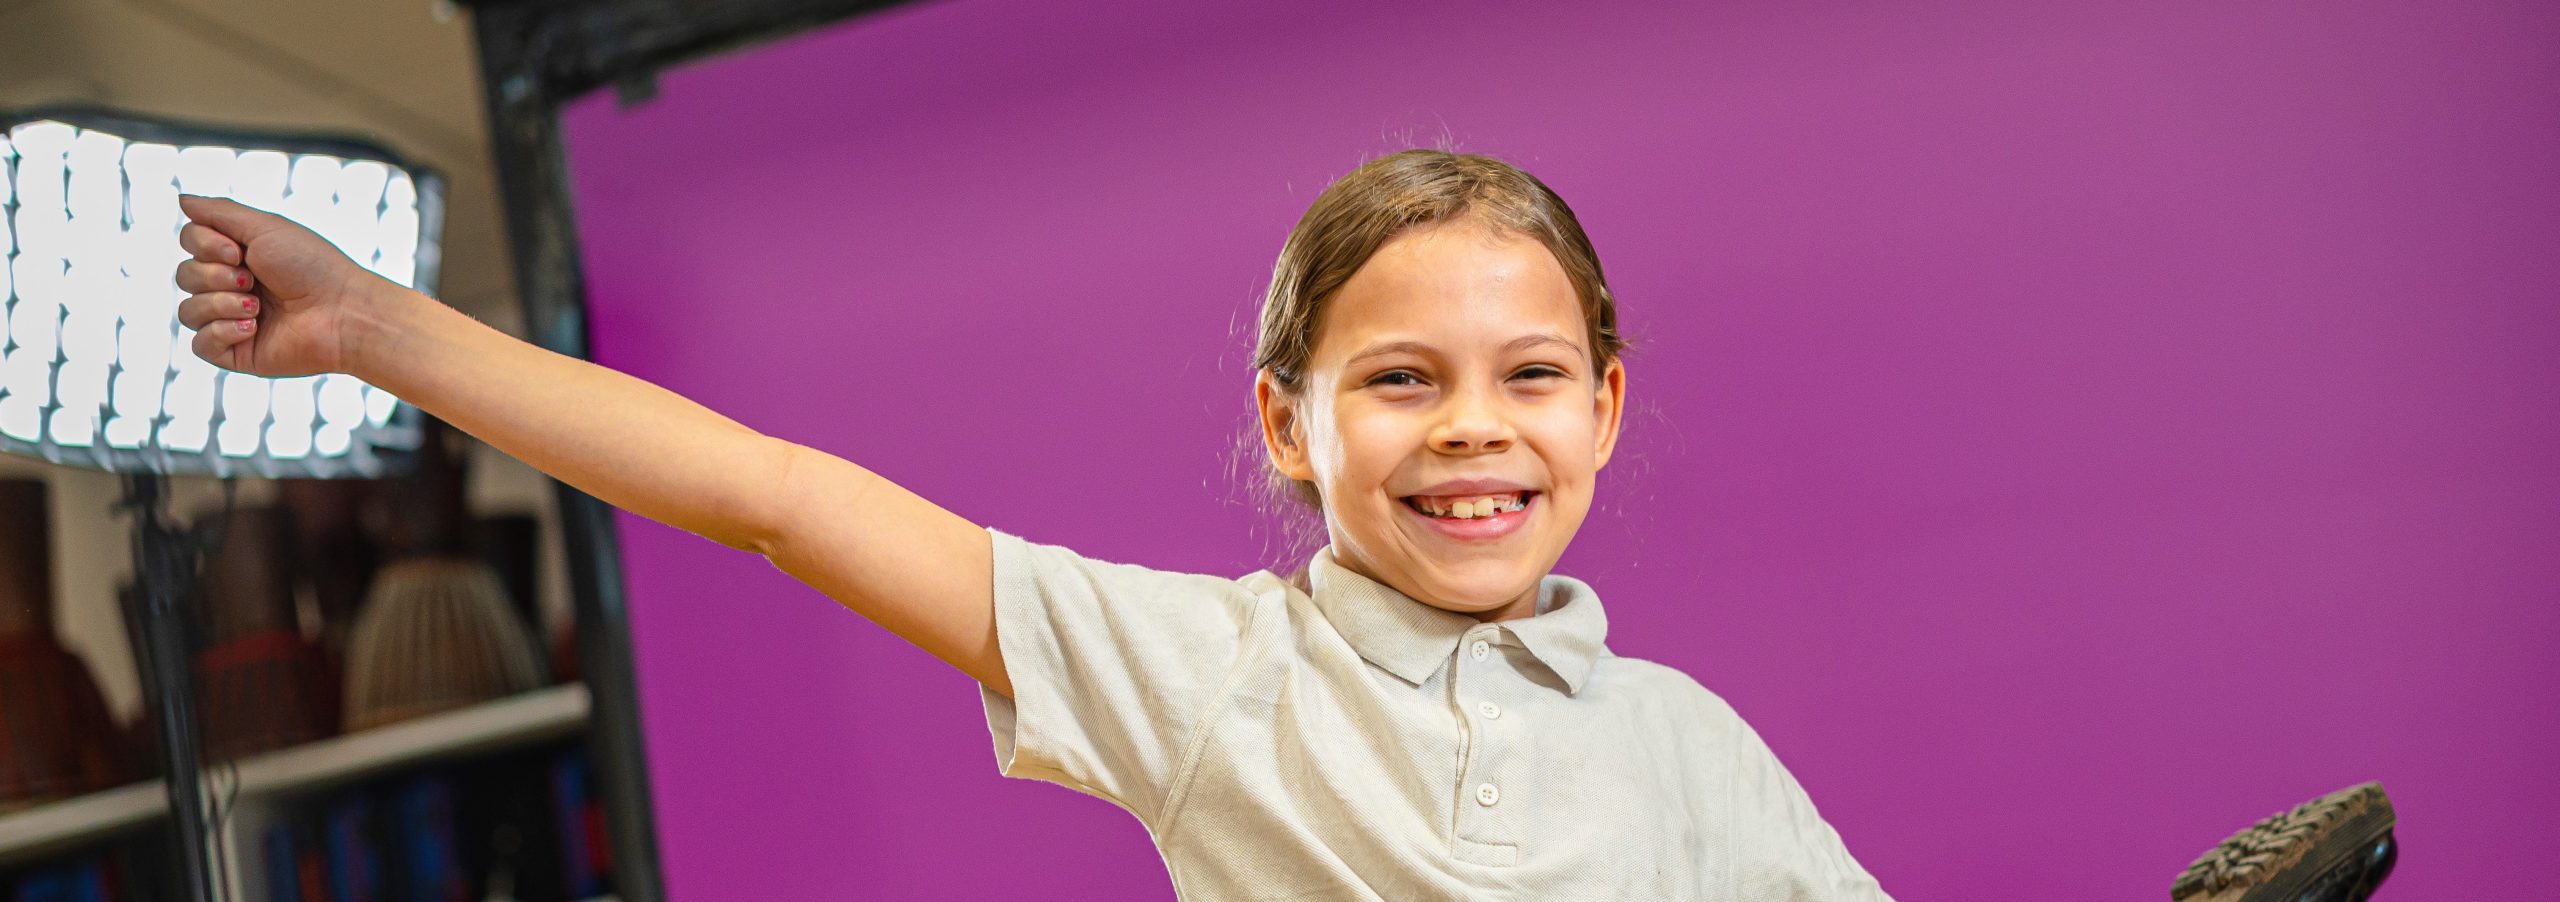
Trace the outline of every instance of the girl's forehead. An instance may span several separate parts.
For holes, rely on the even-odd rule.
[[[1378,288],[1411,291],[1462,291],[1549,275],[1556,284],[1570,289],[1564,270],[1545,245],[1524,235],[1479,224],[1470,219],[1406,230],[1382,245],[1345,285],[1346,292],[1367,283]]]
[[[1529,334],[1556,333],[1581,342],[1582,316],[1575,292],[1561,265],[1543,244],[1523,236],[1495,232],[1482,226],[1450,225],[1402,234],[1384,246],[1346,282],[1321,312],[1317,326],[1315,357],[1341,361],[1375,342],[1424,342],[1454,352],[1478,346],[1497,347]]]

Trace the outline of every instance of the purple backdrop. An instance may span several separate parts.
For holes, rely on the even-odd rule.
[[[1759,727],[1885,887],[1906,899],[2156,899],[2193,855],[2252,820],[2327,790],[2380,778],[2400,806],[2407,853],[2388,899],[2532,898],[2560,788],[2560,252],[2560,7],[2542,3],[2304,2],[1833,4],[1272,5],[958,0],[905,9],[671,73],[646,107],[583,102],[567,117],[599,357],[773,433],[849,456],[976,520],[1104,558],[1233,575],[1270,562],[1268,534],[1228,465],[1250,403],[1245,358],[1259,289],[1287,229],[1323,184],[1378,151],[1443,142],[1520,161],[1574,202],[1602,253],[1633,334],[1630,436],[1565,567],[1610,599],[1615,650],[1686,669]],[[629,517],[622,533],[667,880],[676,899],[1168,897],[1167,879],[1139,824],[1101,801],[997,776],[973,684],[750,556]]]

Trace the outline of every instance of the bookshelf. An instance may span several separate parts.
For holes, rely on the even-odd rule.
[[[568,682],[468,707],[250,757],[237,762],[238,788],[230,815],[214,845],[227,864],[232,899],[269,898],[257,855],[245,853],[236,837],[253,836],[277,815],[278,803],[287,796],[328,788],[435,763],[546,742],[579,733],[589,720],[590,696],[585,685]],[[150,780],[0,816],[0,869],[42,859],[156,820],[168,812],[163,781]],[[228,778],[207,783],[217,792],[229,792]]]
[[[131,784],[0,816],[0,868],[32,861],[161,816],[167,811],[166,790],[160,780]]]

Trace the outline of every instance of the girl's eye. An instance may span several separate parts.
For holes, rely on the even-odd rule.
[[[1409,372],[1398,370],[1380,374],[1369,381],[1369,385],[1393,385],[1406,386],[1419,384],[1418,377]]]
[[[1549,367],[1537,366],[1527,368],[1518,373],[1514,378],[1547,378],[1551,377],[1560,378],[1566,376],[1562,371]]]

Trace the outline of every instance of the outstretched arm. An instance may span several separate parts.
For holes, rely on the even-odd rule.
[[[198,331],[193,351],[223,368],[269,377],[345,371],[376,385],[501,450],[616,507],[767,558],[781,569],[1006,695],[1011,691],[994,637],[991,549],[988,534],[966,520],[847,460],[760,433],[647,381],[516,340],[428,297],[366,272],[313,232],[281,217],[225,200],[187,196],[181,243],[193,257],[178,268],[181,322]]]

